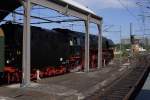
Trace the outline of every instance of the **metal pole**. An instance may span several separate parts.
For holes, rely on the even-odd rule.
[[[13,22],[14,24],[16,21],[16,14],[12,12]]]
[[[121,42],[122,34],[121,36],[122,32],[122,29],[120,25],[120,64],[121,66],[121,62],[122,58],[121,60],[122,56],[122,40]]]
[[[98,68],[99,70],[102,66],[102,22],[101,20],[100,24],[96,25],[98,26],[99,35],[98,33]]]
[[[145,21],[146,23],[145,13],[143,11],[143,30],[144,36],[143,34],[144,38],[144,46],[146,50],[147,45],[146,44],[146,39],[145,35],[146,31],[145,28],[146,26]]]
[[[130,39],[131,45],[130,52],[132,57],[133,53],[132,49],[134,49],[132,47],[134,39],[133,40],[133,36],[132,33],[133,35],[132,29],[133,31],[132,27],[132,23],[130,23]]]
[[[130,40],[132,43],[131,37],[133,32],[132,31],[132,23],[130,23]]]
[[[89,47],[89,25],[90,15],[88,15],[87,20],[85,22],[85,32],[86,30],[85,39],[85,62],[84,71],[89,72],[89,50],[90,52]]]
[[[31,67],[30,62],[30,48],[31,50],[30,45],[30,39],[31,41],[30,37],[31,33],[30,35],[30,0],[26,0],[24,3],[24,20],[23,35],[23,63],[22,68],[23,66],[22,70],[23,70],[22,76],[23,75],[22,79],[22,83],[21,85],[22,87],[26,87],[30,85],[30,65]]]

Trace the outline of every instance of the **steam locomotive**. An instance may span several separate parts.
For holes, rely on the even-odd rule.
[[[40,70],[40,77],[45,77],[55,75],[63,74],[70,71],[78,66],[80,66],[80,70],[84,70],[84,51],[85,37],[83,33],[69,30],[70,29],[63,29],[57,28],[50,30],[44,29],[39,27],[31,26],[31,79],[34,79],[36,75],[36,69]],[[1,73],[0,77],[9,82],[12,81],[19,81],[21,77],[22,56],[23,32],[23,26],[18,24],[14,24],[10,22],[1,25],[0,28],[0,69]],[[98,37],[95,35],[90,35],[90,65],[92,68],[96,68],[97,66],[98,41]],[[102,45],[103,49],[103,59],[106,63],[110,62],[113,57],[114,57],[113,53],[113,49],[114,44],[111,40],[104,37],[103,36],[103,41]]]

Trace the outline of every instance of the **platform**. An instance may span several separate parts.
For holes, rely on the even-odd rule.
[[[142,89],[139,94],[136,98],[135,100],[149,100],[150,96],[150,73],[143,87],[142,88]]]
[[[98,71],[99,70],[92,70],[92,71],[88,73],[82,72],[77,72],[59,76],[43,79],[35,83],[33,83],[32,82],[31,87],[25,88],[20,88],[20,85],[18,84],[11,85],[0,87],[0,100],[81,100],[92,94],[99,89],[102,89],[109,85],[114,81],[116,80],[124,74],[129,70],[130,70],[130,66],[127,64],[125,64],[120,66],[114,65],[110,65]]]

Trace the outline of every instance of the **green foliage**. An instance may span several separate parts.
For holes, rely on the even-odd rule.
[[[130,53],[131,52],[126,50],[131,48],[131,44],[121,44],[121,53],[122,51],[121,56],[125,57],[129,56]],[[120,44],[116,44],[115,46],[117,51],[120,51]]]

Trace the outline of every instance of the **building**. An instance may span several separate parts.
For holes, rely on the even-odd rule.
[[[131,44],[131,42],[129,38],[125,39],[121,39],[121,43],[125,45],[130,44]]]

